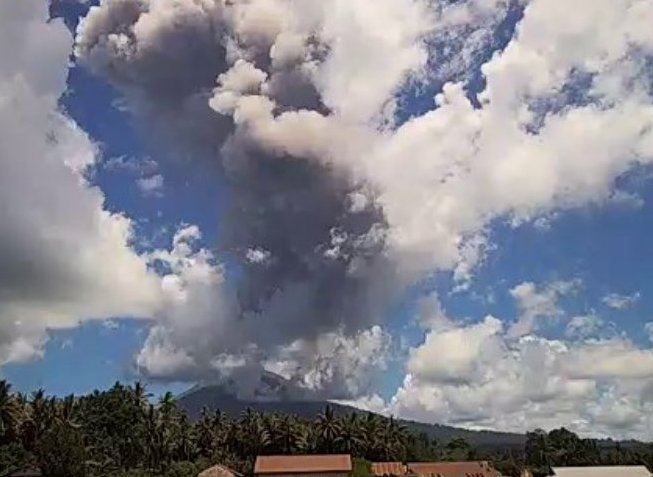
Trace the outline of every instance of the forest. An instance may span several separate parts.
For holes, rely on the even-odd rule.
[[[53,397],[40,390],[28,395],[13,392],[8,382],[0,380],[0,477],[6,476],[18,469],[38,469],[45,477],[195,477],[199,471],[219,462],[245,475],[251,475],[255,456],[262,454],[349,453],[360,463],[375,461],[434,461],[489,460],[506,476],[518,476],[523,468],[528,468],[537,476],[549,475],[552,465],[645,464],[653,471],[653,445],[634,441],[620,442],[582,438],[564,428],[549,431],[537,430],[527,433],[523,449],[475,448],[462,438],[440,443],[423,433],[414,433],[393,419],[366,412],[353,412],[346,416],[336,416],[328,405],[313,421],[289,415],[261,414],[248,410],[233,420],[221,412],[204,410],[200,419],[193,423],[177,405],[173,394],[167,393],[154,403],[143,384],[125,385],[117,383],[109,389],[81,396]],[[366,465],[355,465],[355,473],[365,474]]]

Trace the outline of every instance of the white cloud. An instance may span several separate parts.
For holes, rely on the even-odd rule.
[[[403,253],[417,271],[424,267],[451,268],[460,258],[461,244],[483,226],[489,218],[508,215],[517,223],[562,209],[611,199],[614,180],[635,162],[650,162],[653,156],[653,110],[646,84],[644,56],[652,52],[653,36],[644,29],[642,18],[653,15],[653,5],[646,1],[580,1],[575,7],[586,13],[577,17],[564,14],[569,4],[562,0],[531,0],[516,34],[504,52],[495,55],[483,68],[488,87],[480,96],[482,109],[472,108],[460,84],[447,85],[438,100],[440,108],[405,124],[383,142],[369,167],[382,185],[381,199],[391,227],[390,237],[398,252]],[[653,351],[621,338],[598,340],[579,337],[573,343],[537,337],[538,319],[562,316],[556,301],[569,287],[540,288],[527,282],[512,290],[520,308],[520,320],[508,330],[491,316],[478,323],[430,330],[423,344],[411,350],[405,381],[387,407],[387,412],[422,420],[522,431],[536,427],[549,428],[563,424],[583,433],[651,438],[645,419],[652,412],[650,394],[653,366]],[[550,107],[563,93],[563,85],[573,82],[573,71],[592,74],[587,106],[565,98],[561,108]],[[410,157],[410,166],[392,167],[397,157]],[[571,327],[579,330],[592,321],[577,319]],[[446,368],[441,356],[451,357],[454,366]],[[460,342],[472,343],[462,352]]]
[[[346,121],[366,121],[381,113],[391,99],[410,74],[422,69],[426,65],[427,54],[422,41],[432,30],[435,21],[427,3],[422,1],[390,0],[372,3],[365,0],[340,0],[321,5],[324,10],[321,36],[330,46],[329,56],[316,73],[317,78],[325,103]]]
[[[645,324],[645,330],[648,334],[649,339],[653,344],[653,322],[649,322]]]
[[[492,337],[501,332],[503,326],[500,320],[489,316],[482,322],[463,329],[454,327],[427,334],[424,345],[411,350],[407,364],[407,370],[411,375],[440,382],[469,383],[476,381],[479,377],[478,372],[483,366],[484,359],[491,356],[495,352]]]
[[[498,319],[488,317],[479,323],[466,325],[458,324],[455,328],[430,331],[422,344],[411,350],[405,381],[385,408],[385,412],[413,419],[511,431],[524,431],[538,427],[549,428],[564,425],[584,434],[618,437],[623,436],[651,437],[646,424],[646,417],[653,409],[647,394],[653,380],[653,349],[639,349],[632,342],[621,339],[601,341],[579,341],[570,343],[531,336],[518,338],[509,337]]]
[[[163,176],[160,174],[156,174],[151,176],[139,178],[137,181],[137,185],[142,194],[147,197],[159,197],[163,196],[164,182]]]
[[[113,331],[119,329],[120,327],[120,323],[116,320],[111,319],[107,319],[102,321],[102,325],[103,325],[105,329]]]
[[[57,99],[64,92],[72,40],[66,27],[58,20],[48,22],[48,2],[37,0],[0,2],[0,204],[0,280],[0,363],[29,360],[41,356],[47,337],[47,330],[74,327],[82,320],[118,316],[148,317],[159,304],[159,280],[148,270],[146,261],[128,246],[133,239],[132,224],[128,218],[104,210],[104,194],[85,179],[84,172],[97,161],[98,150],[84,132],[58,109]]]
[[[479,97],[482,107],[475,109],[467,98],[462,84],[448,84],[437,98],[438,108],[409,121],[396,130],[382,135],[373,153],[360,156],[369,160],[365,175],[378,183],[381,203],[390,226],[388,237],[392,251],[399,256],[403,267],[420,274],[435,268],[453,269],[460,260],[467,241],[479,234],[492,218],[508,216],[515,224],[561,209],[609,200],[615,179],[637,162],[648,163],[653,156],[653,108],[646,88],[645,57],[651,46],[641,24],[641,16],[648,3],[634,0],[625,2],[583,1],[576,8],[586,8],[586,14],[579,18],[562,14],[568,4],[559,0],[533,1],[529,3],[515,36],[504,51],[497,54],[482,67],[488,85]],[[563,94],[565,84],[574,84],[574,76],[580,71],[594,77],[586,92],[588,104],[575,104]],[[554,106],[562,100],[563,107]]]
[[[596,315],[590,314],[592,315],[581,315],[572,317],[572,318],[567,325],[565,332],[565,336],[569,338],[584,338],[597,337],[604,328],[606,324],[603,319]]]
[[[381,414],[385,414],[387,411],[387,405],[383,398],[377,394],[362,396],[356,399],[344,400],[334,400],[334,402],[341,404],[346,405],[367,411]]]
[[[509,292],[515,300],[519,311],[518,321],[511,326],[509,334],[515,337],[523,336],[531,333],[537,330],[541,325],[546,324],[543,319],[549,321],[558,318],[562,315],[562,311],[558,305],[559,298],[574,292],[580,285],[580,280],[574,280],[570,281],[558,281],[547,284],[542,287],[537,287],[533,282],[525,282],[518,285]]]
[[[271,255],[268,251],[260,249],[248,249],[246,256],[247,260],[252,263],[264,263],[269,260]]]
[[[99,165],[106,170],[111,171],[125,171],[141,175],[154,174],[158,168],[158,164],[151,158],[147,156],[143,157],[135,157],[123,155],[108,158],[101,161]]]
[[[607,295],[602,298],[602,302],[611,308],[618,310],[624,310],[633,307],[639,300],[641,296],[639,292],[636,292],[630,295],[623,295],[616,293],[611,293]]]

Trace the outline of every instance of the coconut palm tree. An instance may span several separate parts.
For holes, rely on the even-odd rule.
[[[331,406],[327,405],[322,413],[319,414],[317,420],[316,425],[318,436],[318,445],[321,451],[328,453],[332,453],[335,449],[335,444],[341,431],[339,419],[338,421]]]
[[[22,415],[22,408],[17,398],[11,392],[11,385],[3,379],[0,383],[0,443],[13,440],[16,436]]]
[[[341,451],[355,455],[359,455],[362,449],[362,445],[363,441],[362,436],[362,425],[358,413],[352,411],[345,419],[341,420],[340,427],[340,434],[337,439],[338,447]]]

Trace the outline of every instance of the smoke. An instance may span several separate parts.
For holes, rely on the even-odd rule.
[[[446,83],[429,112],[400,125],[395,123],[396,97],[403,85],[426,77],[430,45],[445,41],[455,30],[475,33],[461,46],[461,62],[438,67],[436,77],[450,72],[455,78],[474,61],[512,5],[530,2],[429,2],[425,0],[335,0],[330,2],[297,0],[104,0],[79,24],[75,52],[80,62],[118,88],[147,134],[168,138],[173,153],[215,164],[228,195],[220,210],[222,232],[217,250],[229,267],[223,267],[212,252],[197,248],[198,229],[183,229],[176,236],[171,251],[157,251],[149,258],[165,263],[171,273],[162,278],[172,297],[137,359],[141,371],[160,378],[211,379],[241,371],[276,369],[305,387],[324,389],[339,398],[364,392],[353,377],[383,367],[383,359],[367,359],[387,349],[388,335],[377,327],[389,305],[409,286],[436,270],[452,271],[457,279],[466,281],[488,247],[486,227],[497,216],[523,222],[560,207],[573,207],[610,197],[614,180],[634,163],[650,159],[650,111],[643,88],[628,88],[642,78],[618,79],[636,70],[617,67],[624,57],[612,51],[609,42],[587,41],[575,49],[564,43],[573,36],[552,30],[543,41],[534,32],[547,2],[532,1],[526,10],[524,32],[482,66],[487,88],[472,102],[462,83]],[[579,69],[592,75],[597,108],[579,105],[535,115],[538,99],[551,98]],[[595,39],[597,22],[569,26],[580,38]],[[610,30],[631,42],[637,37],[620,27]],[[367,355],[350,360],[352,345]],[[649,47],[641,36],[642,51]],[[628,60],[639,65],[638,55]]]
[[[320,387],[328,381],[336,394],[350,394],[332,383],[340,380],[347,389],[355,385],[346,360],[333,357],[352,350],[345,345],[373,336],[377,345],[369,347],[369,353],[379,352],[389,339],[376,325],[397,289],[396,264],[387,252],[386,239],[387,225],[382,209],[376,202],[374,188],[346,161],[361,151],[365,135],[360,124],[345,121],[332,110],[338,106],[333,97],[325,103],[320,77],[331,62],[348,60],[335,49],[325,22],[325,6],[318,2],[183,0],[107,0],[92,8],[78,28],[75,51],[80,62],[118,88],[147,134],[165,132],[174,152],[217,164],[229,200],[219,205],[221,221],[219,252],[231,265],[226,271],[209,251],[192,249],[199,230],[181,230],[175,238],[172,252],[154,252],[149,260],[162,262],[173,270],[167,283],[175,282],[177,298],[152,331],[138,361],[140,370],[159,378],[212,379],[237,372],[246,377],[267,362],[290,379],[301,380],[304,387]],[[363,107],[380,114],[383,104],[368,94]],[[406,71],[399,71],[386,89],[397,88]],[[360,357],[353,366],[360,368],[367,358]],[[207,272],[198,277],[194,271],[200,268]],[[402,69],[421,66],[419,61]],[[422,34],[418,24],[413,36]],[[322,352],[332,358],[320,360]],[[416,2],[411,9],[423,8]]]

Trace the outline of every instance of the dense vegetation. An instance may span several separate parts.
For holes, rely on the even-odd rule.
[[[125,386],[117,383],[109,390],[79,397],[53,398],[38,390],[30,396],[12,393],[9,383],[0,380],[0,477],[18,468],[35,467],[49,477],[119,476],[130,477],[162,475],[173,477],[195,476],[199,470],[219,462],[245,474],[250,474],[256,454],[331,453],[344,452],[369,461],[407,461],[488,459],[507,475],[518,475],[525,464],[539,474],[547,474],[551,465],[567,465],[653,463],[653,447],[641,444],[625,446],[581,438],[564,429],[529,433],[524,451],[474,449],[462,438],[442,444],[430,439],[426,434],[414,434],[395,421],[370,413],[354,413],[337,417],[328,406],[314,421],[278,414],[262,415],[249,410],[236,419],[229,419],[222,413],[205,411],[197,422],[191,423],[169,392],[153,405],[143,385]]]

